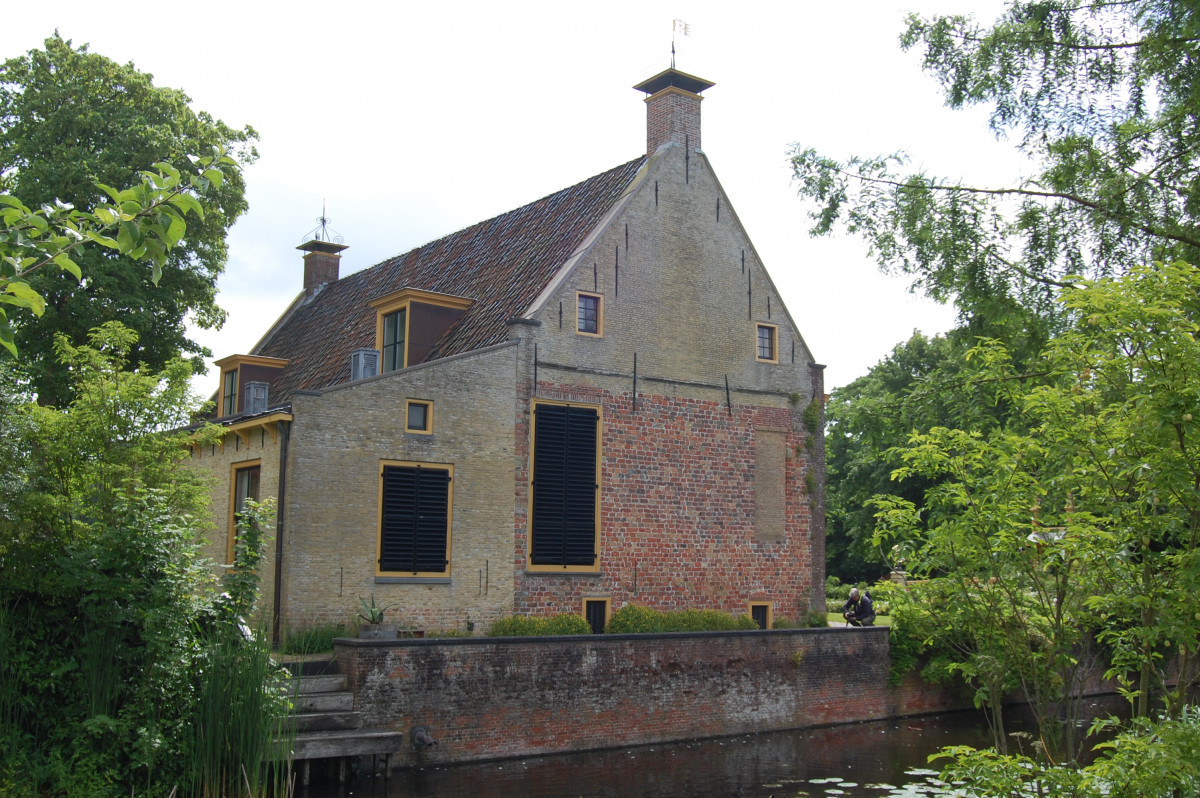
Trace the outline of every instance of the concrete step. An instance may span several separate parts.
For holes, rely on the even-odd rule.
[[[288,669],[293,676],[315,676],[337,673],[336,661],[329,655],[307,656],[287,655],[280,660],[280,664]]]
[[[298,734],[317,731],[350,730],[357,730],[361,725],[361,714],[353,711],[324,711],[322,712],[303,712],[293,715],[294,728]]]
[[[294,701],[294,711],[298,713],[308,713],[346,711],[353,710],[353,693],[347,691],[339,692],[302,693],[295,696]]]
[[[307,694],[327,692],[336,692],[345,691],[348,685],[346,675],[322,675],[320,676],[307,676],[296,679],[296,693],[301,694]]]
[[[302,760],[364,755],[391,754],[400,751],[404,741],[404,735],[399,732],[384,730],[357,729],[351,730],[298,733],[293,743],[293,755],[296,760]]]

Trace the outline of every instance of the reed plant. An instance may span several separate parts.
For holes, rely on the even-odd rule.
[[[282,649],[284,654],[293,654],[302,655],[332,652],[334,638],[351,636],[352,630],[344,623],[326,622],[287,630],[284,636]]]
[[[214,605],[214,613],[201,634],[202,652],[198,659],[197,699],[192,718],[192,738],[186,746],[185,793],[200,798],[222,798],[229,796],[287,795],[290,791],[290,752],[295,730],[289,720],[293,704],[291,675],[272,659],[269,630],[264,619],[252,627],[248,619],[254,615],[258,589],[257,571],[263,560],[263,527],[271,508],[248,501],[240,517],[234,564],[223,580],[225,589]]]

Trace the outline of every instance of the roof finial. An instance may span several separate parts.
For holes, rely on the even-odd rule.
[[[343,237],[335,231],[330,230],[328,226],[330,219],[327,214],[327,200],[323,199],[322,213],[320,217],[317,217],[318,226],[304,236],[305,241],[311,240],[338,243],[342,243]]]
[[[690,25],[681,19],[673,19],[671,47],[671,69],[676,69],[675,58],[675,33],[678,32],[681,36],[686,37],[690,36]]]

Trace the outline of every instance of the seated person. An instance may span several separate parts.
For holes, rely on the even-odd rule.
[[[859,588],[851,588],[850,596],[843,606],[843,616],[850,625],[857,626],[872,626],[876,617],[872,600],[868,594],[860,594]]]

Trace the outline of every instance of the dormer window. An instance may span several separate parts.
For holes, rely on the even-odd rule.
[[[471,305],[473,300],[409,288],[405,288],[369,302],[377,313],[376,347],[380,352],[380,373],[395,371],[424,362],[437,343]]]
[[[270,386],[289,361],[283,359],[251,355],[233,355],[216,361],[215,365],[221,369],[221,376],[219,396],[219,417],[228,417],[246,413],[260,413],[266,410]]]

